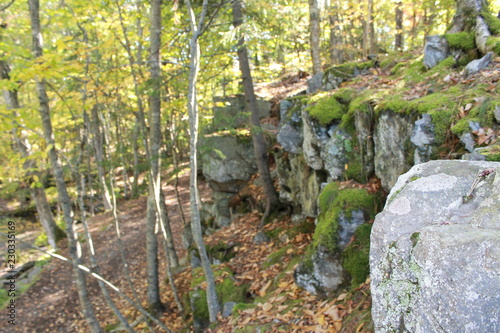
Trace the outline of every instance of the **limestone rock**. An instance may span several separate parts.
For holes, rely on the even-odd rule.
[[[323,143],[328,138],[326,129],[315,122],[306,111],[302,112],[303,128],[303,134],[304,138],[303,143],[303,154],[306,162],[309,166],[315,170],[319,170],[323,169],[324,165],[323,161],[320,155],[321,151],[320,147]]]
[[[372,124],[373,122],[372,113],[360,111],[355,113],[355,126],[357,134],[357,139],[359,146],[359,153],[361,157],[361,161],[362,173],[365,178],[368,179],[371,177],[374,171],[374,146]]]
[[[326,179],[326,175],[320,171],[316,171],[307,165],[303,156],[299,154],[274,154],[277,164],[279,187],[279,196],[281,201],[294,207],[294,213],[306,216],[313,217],[317,217],[317,198],[319,194],[321,185]]]
[[[203,147],[199,149],[202,151],[202,170],[212,189],[218,191],[236,193],[243,182],[247,182],[257,170],[251,137],[240,137],[225,135],[212,135],[204,139]]]
[[[294,274],[295,283],[312,294],[319,295],[323,297],[327,297],[332,296],[335,291],[344,283],[346,278],[339,258],[333,256],[327,251],[321,248],[313,254],[311,258],[301,262],[295,271]]]
[[[345,164],[348,162],[347,158],[348,150],[353,148],[351,144],[352,140],[351,135],[340,129],[336,128],[331,132],[331,137],[323,144],[320,147],[320,154],[321,158],[324,162],[324,169],[328,172],[330,177],[334,180],[340,179],[344,171]]]
[[[497,332],[500,328],[500,268],[500,226],[498,218],[500,210],[500,162],[455,161],[433,161],[417,165],[400,177],[391,191],[383,212],[377,215],[372,229],[370,257],[371,277],[371,288],[373,300],[372,313],[376,332],[405,331],[420,333],[433,332]],[[464,202],[463,198],[468,192],[478,172],[490,168],[497,170],[478,184],[471,200]]]
[[[494,112],[494,116],[497,123],[500,123],[500,106],[496,106]]]
[[[416,121],[410,138],[412,143],[416,146],[414,157],[414,163],[418,164],[426,162],[430,160],[433,148],[432,144],[433,145],[435,141],[434,128],[430,114],[423,114],[421,119]]]
[[[291,125],[287,123],[282,126],[279,130],[277,135],[277,139],[278,143],[282,146],[285,151],[297,154],[302,152],[303,137],[302,132],[296,129]]]
[[[407,143],[410,139],[413,128],[413,122],[410,116],[398,114],[390,111],[385,111],[380,114],[374,135],[375,155],[375,173],[381,180],[383,188],[388,192],[396,182],[398,175],[402,174],[410,169],[411,165],[407,157],[413,154],[409,151]]]
[[[477,59],[470,62],[464,69],[464,74],[465,76],[469,76],[473,74],[478,72],[488,66],[491,62],[493,58],[493,52],[488,52],[485,56],[480,59]]]
[[[256,244],[260,244],[267,243],[270,241],[269,237],[263,232],[258,232],[254,238],[254,240],[253,240]]]
[[[443,36],[439,35],[431,36],[426,38],[424,53],[424,66],[428,69],[436,66],[440,62],[448,57],[449,53],[449,49],[447,40]]]

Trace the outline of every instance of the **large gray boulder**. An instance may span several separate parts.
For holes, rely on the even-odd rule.
[[[414,166],[410,171],[400,177],[392,189],[383,212],[377,215],[372,229],[370,254],[371,288],[373,300],[372,313],[376,332],[500,332],[500,174],[500,162],[450,161],[433,161]],[[480,171],[496,171],[481,179],[470,198],[464,200]]]
[[[216,191],[225,192],[236,193],[243,183],[247,182],[257,170],[251,137],[213,134],[205,138],[201,148],[202,154],[202,170],[204,175],[207,179],[211,188]]]

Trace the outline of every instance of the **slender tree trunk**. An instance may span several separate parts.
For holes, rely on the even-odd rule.
[[[318,0],[309,0],[309,13],[310,19],[309,23],[310,35],[310,43],[311,53],[313,68],[313,74],[322,73],[320,50],[320,13],[318,4]],[[233,2],[233,18],[234,16],[234,4]],[[237,0],[234,2],[238,2],[241,0]],[[241,4],[239,6],[241,9]]]
[[[148,195],[147,206],[147,215],[146,238],[146,250],[147,256],[146,260],[147,274],[147,299],[149,310],[153,312],[155,316],[159,315],[163,309],[163,305],[161,301],[159,289],[159,281],[158,274],[159,276],[158,259],[158,242],[156,229],[157,217],[156,206],[154,197]]]
[[[85,148],[87,144],[87,133],[84,132],[80,139],[81,142],[79,156],[75,165],[73,172],[78,194],[78,203],[81,213],[82,211],[81,220],[86,240],[92,271],[100,275],[100,271],[95,254],[95,249],[93,243],[93,239],[89,229],[85,214],[84,197],[86,193],[86,189],[85,178],[79,172],[80,168],[85,152]],[[120,311],[112,299],[107,289],[106,285],[102,280],[97,280],[101,291],[106,302],[122,325],[125,330],[130,333],[134,333],[135,332],[130,325],[127,320]],[[85,92],[83,99],[86,99]],[[83,113],[86,113],[85,109]]]
[[[29,189],[31,197],[34,200],[40,222],[47,236],[49,245],[55,250],[57,250],[57,240],[65,234],[56,224],[49,205],[44,188],[36,186],[32,187],[31,181]],[[14,140],[18,151],[23,157],[29,157],[31,154],[31,144],[21,131],[20,135],[15,127],[13,131]],[[8,108],[12,110],[14,116],[17,115],[16,110],[20,108],[17,90],[3,91],[5,101]],[[10,69],[6,62],[0,59],[0,78],[3,80],[10,80]],[[36,163],[32,160],[28,160],[23,167],[28,170],[32,170],[36,168]],[[30,178],[35,175],[40,179],[40,172],[27,171],[26,177]]]
[[[158,216],[155,201],[156,192],[155,186],[160,186],[159,176],[159,166],[160,158],[159,154],[160,142],[160,124],[161,120],[160,113],[161,104],[160,93],[161,89],[160,84],[160,72],[159,57],[161,29],[161,0],[151,0],[150,42],[150,58],[149,62],[151,83],[153,89],[149,98],[150,108],[149,122],[150,126],[150,154],[149,158],[150,166],[150,173],[149,192],[147,210],[147,224],[146,237],[147,247],[148,285],[147,289],[148,303],[149,307],[156,315],[160,314],[163,309],[160,296],[158,277],[159,272],[158,267],[158,244],[156,232],[156,228]]]
[[[395,50],[398,51],[402,51],[404,46],[403,41],[403,18],[402,1],[400,1],[396,3],[395,14],[396,32],[395,39]]]
[[[98,178],[101,189],[102,196],[102,200],[105,210],[110,210],[111,206],[109,190],[106,181],[106,173],[104,165],[105,160],[104,155],[104,138],[101,129],[98,111],[98,104],[95,104],[91,111],[92,117],[90,124],[93,140],[92,139],[95,154],[97,170],[98,170]]]
[[[369,21],[368,25],[369,31],[369,50],[370,54],[377,54],[377,47],[375,31],[374,24],[374,15],[373,4],[373,0],[368,0],[368,17]]]
[[[334,0],[330,8],[329,22],[330,24],[330,60],[332,64],[338,64],[342,63],[341,50],[341,35],[339,15],[339,9],[338,0]]]
[[[256,157],[258,169],[262,182],[266,199],[266,210],[262,219],[261,228],[265,220],[270,213],[272,209],[276,209],[279,205],[278,195],[274,187],[270,172],[268,165],[268,158],[265,141],[260,123],[259,112],[252,79],[247,50],[244,44],[245,42],[242,36],[238,43],[238,54],[240,70],[242,77],[246,100],[248,106],[251,112],[251,129],[253,145]],[[233,1],[233,24],[236,29],[242,24],[243,16],[240,0]]]
[[[220,309],[220,307],[215,288],[215,281],[209,258],[203,240],[199,208],[200,204],[197,183],[197,172],[198,168],[197,161],[198,125],[197,94],[196,85],[199,68],[200,51],[198,39],[201,32],[208,5],[208,0],[203,0],[203,8],[197,25],[196,20],[190,1],[186,0],[190,22],[192,36],[190,42],[190,70],[188,88],[188,111],[190,119],[190,196],[191,218],[191,226],[194,240],[198,250],[207,283],[207,300],[210,322],[214,322]]]
[[[48,98],[46,91],[44,80],[37,79],[36,83],[39,102],[39,112],[41,117],[45,140],[49,148],[49,156],[55,177],[56,183],[66,225],[66,232],[68,239],[68,246],[72,261],[76,266],[81,263],[79,247],[76,237],[76,233],[74,229],[71,208],[71,201],[66,186],[63,173],[58,154],[55,148],[55,141],[52,128]],[[85,278],[81,270],[75,266],[74,271],[78,293],[84,316],[91,332],[102,332],[89,299],[85,282]],[[39,16],[39,0],[29,0],[29,8],[31,24],[33,44],[33,53],[36,59],[41,57],[43,53],[42,49],[41,28]]]
[[[133,140],[133,178],[131,194],[132,198],[134,198],[138,197],[139,191],[138,187],[139,171],[139,141],[138,143],[139,137],[140,125],[136,123],[134,126],[133,133],[132,142]]]

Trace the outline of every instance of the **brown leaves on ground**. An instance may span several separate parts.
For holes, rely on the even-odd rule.
[[[352,330],[351,326],[343,324],[343,320],[352,313],[355,308],[369,308],[371,299],[368,297],[357,303],[353,300],[351,293],[344,292],[334,298],[325,300],[312,295],[295,284],[293,276],[293,272],[306,250],[312,239],[311,233],[290,232],[296,226],[292,224],[289,217],[282,217],[265,226],[264,231],[274,232],[275,236],[269,243],[261,244],[256,244],[253,240],[258,231],[260,216],[254,212],[237,219],[229,226],[220,230],[205,239],[208,244],[216,244],[220,242],[227,244],[239,244],[235,248],[237,255],[226,264],[235,273],[234,277],[242,283],[250,283],[249,291],[254,297],[253,304],[242,310],[237,310],[238,314],[225,318],[219,317],[220,325],[208,332],[233,332],[237,329],[253,325],[258,326],[268,332],[371,332],[363,328],[363,324],[359,324]],[[281,249],[285,249],[277,263],[268,266],[264,265],[271,254]],[[369,296],[368,282],[357,289]],[[345,186],[356,186],[356,184],[346,182]],[[305,223],[314,223],[311,218]]]

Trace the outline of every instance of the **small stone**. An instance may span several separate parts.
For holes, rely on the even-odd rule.
[[[232,313],[234,306],[238,303],[230,301],[225,303],[224,304],[223,306],[222,317],[225,318],[229,317]]]
[[[472,153],[474,150],[475,142],[473,137],[471,133],[465,133],[460,137],[460,141],[464,144],[466,149],[470,152]]]
[[[494,115],[496,122],[500,124],[500,106],[496,106],[494,111]]]
[[[447,58],[449,53],[448,42],[443,36],[439,35],[431,36],[426,38],[426,41],[424,53],[424,66],[429,69],[435,67],[438,63]]]
[[[254,242],[257,244],[259,244],[268,243],[270,241],[269,237],[263,232],[258,232],[254,238]]]
[[[493,54],[492,52],[488,52],[483,58],[471,61],[465,68],[464,71],[464,76],[468,76],[478,72],[483,69],[489,65],[493,58]]]

